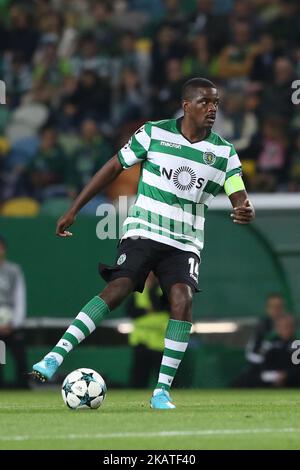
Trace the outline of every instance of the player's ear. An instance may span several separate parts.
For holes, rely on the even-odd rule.
[[[183,110],[185,114],[189,113],[190,102],[185,100],[183,100],[182,104]]]

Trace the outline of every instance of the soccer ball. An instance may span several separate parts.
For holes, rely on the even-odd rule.
[[[105,398],[107,390],[106,385],[101,375],[92,369],[84,368],[80,368],[70,373],[65,379],[62,385],[62,396],[65,403],[70,409],[84,409],[88,408],[95,409],[99,408],[102,404]]]

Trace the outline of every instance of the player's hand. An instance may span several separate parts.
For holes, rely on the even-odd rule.
[[[234,223],[243,224],[247,224],[251,222],[255,217],[255,212],[253,207],[249,199],[246,199],[243,205],[235,207],[232,214],[231,215],[232,218]]]
[[[70,231],[66,230],[76,221],[76,217],[72,212],[68,212],[65,214],[58,220],[56,230],[56,235],[60,236],[61,237],[69,237],[73,235]]]

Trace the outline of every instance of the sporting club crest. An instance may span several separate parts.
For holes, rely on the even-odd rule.
[[[204,152],[203,157],[204,162],[208,165],[213,166],[216,161],[216,155],[212,152],[211,152],[207,151],[209,152]]]

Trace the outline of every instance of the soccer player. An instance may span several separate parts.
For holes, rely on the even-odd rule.
[[[182,94],[183,118],[147,123],[137,130],[128,143],[99,170],[75,200],[68,212],[58,220],[56,234],[61,237],[68,237],[72,235],[68,230],[75,220],[80,209],[123,171],[140,162],[142,167],[136,200],[129,210],[114,266],[99,265],[101,275],[109,283],[101,293],[93,298],[85,305],[54,348],[38,363],[33,366],[33,375],[44,381],[52,377],[68,353],[91,333],[109,313],[115,308],[133,291],[143,291],[145,281],[150,271],[154,272],[169,300],[171,312],[165,335],[165,345],[158,380],[150,402],[151,407],[157,409],[175,409],[169,391],[188,344],[192,325],[192,298],[197,288],[200,256],[204,240],[204,225],[207,207],[223,186],[233,206],[232,221],[238,224],[247,224],[253,220],[255,213],[247,195],[241,174],[241,164],[233,145],[212,131],[219,103],[218,90],[212,82],[203,78],[194,78],[184,84]]]

